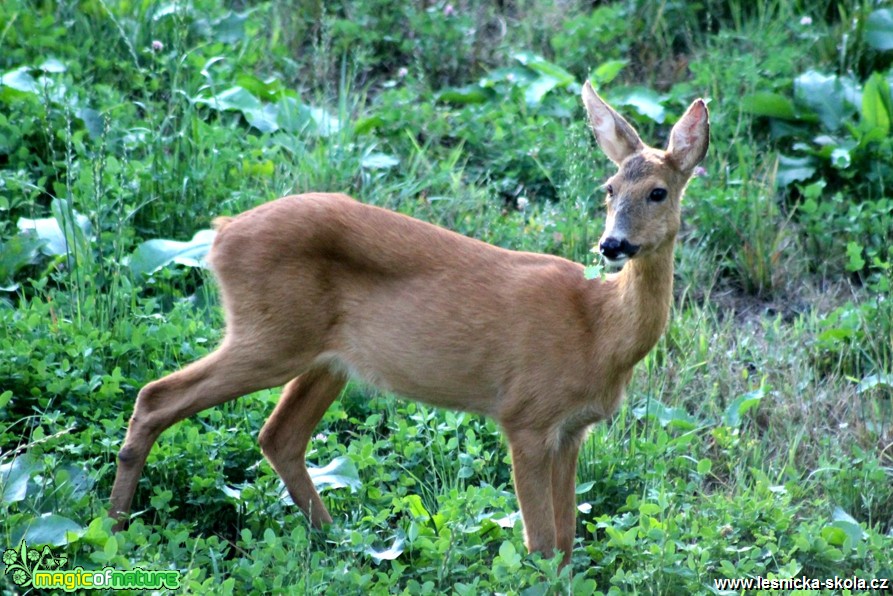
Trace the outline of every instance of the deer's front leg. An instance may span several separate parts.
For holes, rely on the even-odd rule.
[[[556,529],[556,545],[564,554],[562,566],[569,564],[571,559],[576,529],[576,497],[575,489],[577,462],[583,432],[576,435],[563,437],[561,443],[555,452],[552,465],[551,488]]]
[[[525,531],[525,543],[529,552],[540,552],[546,557],[552,557],[556,542],[555,515],[551,490],[553,454],[547,447],[547,435],[541,430],[522,430],[506,429],[511,450],[514,481],[517,497],[520,505]]]

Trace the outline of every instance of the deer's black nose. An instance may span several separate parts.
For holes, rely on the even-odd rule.
[[[639,251],[640,246],[632,244],[625,239],[619,240],[613,237],[610,237],[603,240],[599,246],[600,253],[607,259],[613,261],[634,256]]]

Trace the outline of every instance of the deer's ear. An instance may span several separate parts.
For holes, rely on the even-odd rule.
[[[588,114],[590,125],[599,145],[607,156],[618,165],[631,155],[642,150],[644,145],[634,128],[621,116],[599,97],[588,81],[583,85],[582,96],[583,102]]]
[[[667,150],[667,155],[683,173],[690,174],[698,163],[705,157],[709,144],[709,117],[707,107],[703,99],[695,100],[682,117],[672,129]]]

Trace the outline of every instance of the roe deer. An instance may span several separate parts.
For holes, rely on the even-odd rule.
[[[281,398],[259,435],[262,451],[284,482],[292,498],[316,528],[332,521],[305,468],[305,450],[316,426],[350,376],[424,403],[486,415],[498,420],[507,436],[528,551],[551,555],[557,547],[569,563],[575,535],[575,475],[579,448],[589,426],[613,414],[637,364],[656,343],[667,322],[672,295],[674,242],[680,225],[680,199],[696,165],[704,158],[708,145],[708,114],[704,100],[696,100],[672,129],[666,151],[645,146],[632,126],[601,99],[587,82],[581,93],[597,142],[619,169],[607,182],[607,219],[599,250],[608,262],[623,269],[602,279],[585,280],[582,266],[559,257],[505,250],[338,194],[309,194],[285,197],[215,223],[219,230],[208,258],[217,276],[226,317],[226,335],[217,351],[175,373],[148,384],[139,392],[122,449],[111,499],[111,515],[123,525],[149,451],[160,434],[175,423],[209,407],[286,382]]]

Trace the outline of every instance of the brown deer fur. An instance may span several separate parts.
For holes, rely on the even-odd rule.
[[[524,522],[528,549],[550,555],[558,547],[569,562],[575,533],[575,481],[578,450],[589,426],[615,412],[636,363],[655,345],[667,322],[673,281],[673,248],[680,221],[680,198],[695,166],[705,155],[709,138],[705,102],[695,101],[673,129],[667,152],[646,147],[629,124],[598,97],[587,82],[582,94],[597,141],[620,169],[608,182],[606,238],[636,247],[622,270],[603,279],[585,280],[582,266],[558,257],[505,250],[387,210],[363,204],[344,195],[319,193],[285,197],[216,223],[219,230],[209,257],[219,282],[226,319],[225,339],[214,353],[141,389],[122,449],[111,499],[111,514],[123,524],[148,453],[162,431],[194,413],[258,390],[285,384],[280,401],[258,436],[264,454],[285,482],[292,498],[317,527],[332,520],[305,470],[305,450],[315,427],[350,377],[435,406],[468,411],[493,417],[502,425],[510,445],[516,489]],[[664,201],[651,200],[655,188],[667,190]]]

